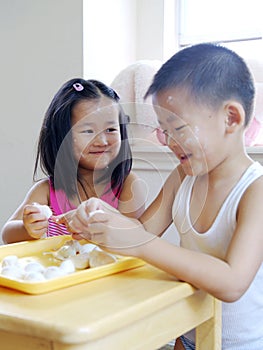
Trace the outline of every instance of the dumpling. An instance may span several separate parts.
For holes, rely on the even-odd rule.
[[[60,247],[56,253],[56,258],[63,260],[76,255],[76,250],[74,246],[70,245],[63,245],[61,248]]]
[[[75,266],[73,262],[72,263],[71,259],[66,259],[68,260],[64,260],[60,265],[60,269],[61,269],[67,273],[71,273],[75,272]]]
[[[90,253],[95,247],[96,249],[96,245],[91,243],[86,243],[88,244],[81,245],[80,248],[80,254],[86,253]]]
[[[106,252],[97,247],[90,252],[89,257],[89,264],[91,268],[94,267],[102,266],[103,265],[113,263],[117,261],[117,258],[113,255]]]
[[[70,258],[70,259],[73,263],[76,269],[84,269],[89,267],[89,257],[90,253],[81,253],[83,254],[78,254]]]

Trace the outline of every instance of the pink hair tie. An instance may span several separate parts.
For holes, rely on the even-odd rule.
[[[82,84],[78,83],[74,83],[73,86],[76,91],[82,91],[84,88]]]

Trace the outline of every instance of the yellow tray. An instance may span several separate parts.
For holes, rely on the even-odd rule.
[[[139,259],[130,257],[117,257],[117,261],[109,264],[98,267],[89,268],[82,270],[77,270],[76,272],[63,276],[39,282],[31,282],[13,279],[0,275],[0,286],[6,287],[29,294],[40,294],[50,292],[59,289],[96,279],[123,271],[141,266],[145,264],[145,262]],[[59,236],[33,241],[21,242],[0,246],[0,265],[2,262],[3,258],[9,255],[15,255],[19,258],[28,258],[33,261],[38,261],[47,266],[52,264],[49,261],[49,255],[43,254],[43,252],[53,251],[58,249],[71,239],[71,237],[66,235],[64,236]]]

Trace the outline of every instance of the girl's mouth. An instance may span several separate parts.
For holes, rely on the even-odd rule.
[[[105,150],[101,151],[91,151],[88,153],[95,155],[101,155],[107,153],[107,151]]]

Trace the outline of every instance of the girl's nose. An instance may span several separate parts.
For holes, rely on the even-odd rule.
[[[103,146],[108,144],[107,136],[102,132],[100,133],[98,133],[94,138],[93,142],[95,145],[99,145]]]

